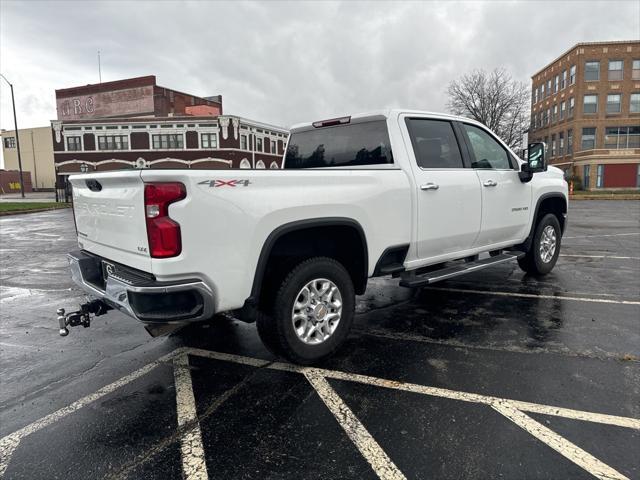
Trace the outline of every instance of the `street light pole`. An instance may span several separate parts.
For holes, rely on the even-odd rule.
[[[16,138],[16,142],[18,159],[19,171],[19,175],[21,195],[22,198],[25,198],[24,187],[22,166],[21,157],[21,153],[19,140],[19,136],[17,124],[15,104],[13,86],[7,79],[5,76],[0,73],[0,77],[2,77],[7,83],[10,86],[14,121],[14,126]]]

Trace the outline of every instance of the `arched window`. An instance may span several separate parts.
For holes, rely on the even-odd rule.
[[[263,161],[261,160],[259,160],[256,164],[256,169],[265,169],[266,167]]]
[[[276,161],[272,161],[269,168],[272,169],[279,169],[279,167]]]
[[[248,159],[244,158],[240,163],[240,168],[243,169],[250,169],[251,167],[251,165]]]

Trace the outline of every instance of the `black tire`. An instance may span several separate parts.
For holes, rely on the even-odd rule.
[[[315,257],[298,264],[285,278],[281,284],[276,296],[270,313],[260,313],[257,317],[257,326],[258,332],[265,346],[275,354],[283,357],[292,362],[304,365],[314,364],[332,355],[341,345],[347,337],[353,321],[355,306],[355,294],[353,285],[350,275],[342,265],[333,259],[325,257]],[[319,278],[330,280],[338,287],[342,300],[342,308],[341,317],[335,330],[324,342],[314,345],[303,342],[296,334],[292,319],[292,312],[293,306],[301,289],[308,283]]]
[[[535,275],[547,275],[554,267],[558,258],[561,246],[561,228],[557,217],[553,214],[547,214],[541,218],[536,227],[530,248],[524,257],[518,259],[518,263],[521,269],[528,273]],[[547,262],[543,261],[540,251],[540,244],[543,232],[549,226],[554,228],[556,239],[556,244],[555,251],[551,259]]]

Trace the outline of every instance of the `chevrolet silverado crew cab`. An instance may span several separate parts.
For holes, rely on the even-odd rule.
[[[389,275],[399,279],[400,286],[418,287],[505,262],[517,261],[523,270],[535,276],[549,273],[557,261],[568,208],[567,185],[560,170],[545,164],[543,143],[529,145],[527,162],[522,160],[483,124],[460,117],[405,110],[389,110],[297,125],[291,130],[282,170],[254,170],[142,169],[73,175],[71,179],[79,250],[68,254],[74,282],[95,299],[71,314],[59,311],[61,334],[68,334],[67,326],[88,325],[90,316],[115,308],[141,321],[154,336],[189,323],[208,319],[224,311],[246,321],[256,321],[259,334],[269,350],[294,362],[308,365],[332,354],[346,338],[353,320],[356,295],[364,294],[369,277]]]

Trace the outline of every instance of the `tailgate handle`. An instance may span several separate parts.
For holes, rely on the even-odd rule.
[[[86,185],[91,191],[98,192],[102,190],[102,186],[97,180],[93,179],[89,179],[85,181]]]

